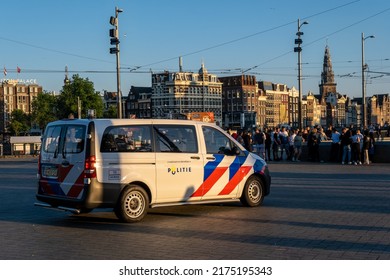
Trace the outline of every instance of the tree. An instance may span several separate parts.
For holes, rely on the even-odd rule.
[[[103,113],[103,102],[99,94],[99,92],[95,92],[93,83],[88,78],[84,79],[75,74],[72,79],[68,84],[64,85],[62,90],[57,100],[58,118],[66,118],[71,112],[78,118],[78,97],[81,103],[81,118],[86,118],[88,109],[94,109],[97,117],[102,117]]]
[[[56,109],[57,102],[57,98],[54,94],[46,92],[38,93],[37,98],[34,99],[32,103],[32,122],[38,125],[41,130],[45,128],[48,123],[57,119],[58,119]]]
[[[106,118],[117,118],[117,106],[111,105],[110,105],[107,110],[103,113],[103,117]]]
[[[19,109],[15,109],[17,110],[12,111],[11,116],[10,126],[9,126],[11,134],[17,136],[21,134],[22,132],[26,134],[30,127],[29,122],[30,124],[29,116],[21,110]]]

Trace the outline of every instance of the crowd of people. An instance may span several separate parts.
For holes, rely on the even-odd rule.
[[[311,127],[307,127],[301,130],[297,129],[292,129],[286,126],[272,128],[264,129],[256,128],[254,131],[242,129],[232,133],[228,131],[234,138],[248,150],[257,154],[267,161],[279,161],[284,160],[296,162],[301,161],[303,143],[306,143],[308,155],[307,160],[315,162],[322,162],[327,161],[344,164],[354,165],[371,164],[370,158],[374,152],[376,131],[372,128],[365,129],[363,132],[358,128],[352,126],[343,128],[340,132],[331,126],[325,131],[321,126]],[[326,158],[320,155],[319,148],[322,141],[331,141],[331,149]]]

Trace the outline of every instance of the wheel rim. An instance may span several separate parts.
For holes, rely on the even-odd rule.
[[[261,187],[258,182],[254,181],[249,185],[248,190],[248,194],[249,198],[253,203],[257,203],[259,200],[260,202],[262,190]]]
[[[125,211],[126,215],[132,218],[137,218],[143,214],[145,207],[145,201],[143,196],[140,192],[136,191],[134,191],[129,193],[125,200]]]

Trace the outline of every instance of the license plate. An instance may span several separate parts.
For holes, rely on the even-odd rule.
[[[53,177],[57,178],[58,176],[58,171],[57,167],[49,166],[45,166],[43,169],[43,176],[46,177]]]

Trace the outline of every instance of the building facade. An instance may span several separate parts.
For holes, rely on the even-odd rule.
[[[260,98],[261,93],[259,93],[256,77],[252,75],[241,75],[237,76],[221,77],[219,79],[222,83],[222,90],[223,126],[232,128],[239,127],[244,127],[248,128],[261,124],[261,114],[264,113],[265,108],[265,104],[260,102]]]
[[[187,114],[197,112],[213,112],[216,123],[222,124],[222,84],[218,79],[216,75],[210,74],[202,63],[201,67],[197,73],[182,71],[181,66],[179,72],[171,72],[167,71],[160,73],[152,73],[152,93],[151,97],[152,109],[152,114],[153,118],[184,118],[182,114]]]
[[[289,118],[289,101],[291,92],[286,85],[273,83],[271,82],[262,81],[258,83],[260,89],[265,92],[266,98],[266,110],[265,127],[273,127],[277,126],[281,124],[289,124],[292,122]]]
[[[38,93],[42,93],[42,86],[35,84],[22,84],[18,83],[18,80],[7,80],[0,83],[0,134],[3,135],[9,133],[9,125],[11,120],[10,118],[13,111],[18,109],[22,111],[27,114],[31,114],[32,110],[32,103],[34,99],[38,96]]]
[[[390,94],[378,94],[380,95],[375,95],[370,98],[368,104],[368,108],[369,124],[375,125],[379,125],[383,126],[387,124],[388,126],[390,123]]]
[[[152,118],[152,104],[151,100],[152,92],[152,87],[139,87],[131,86],[126,102],[126,108],[125,115],[129,118],[145,118],[147,119]]]

